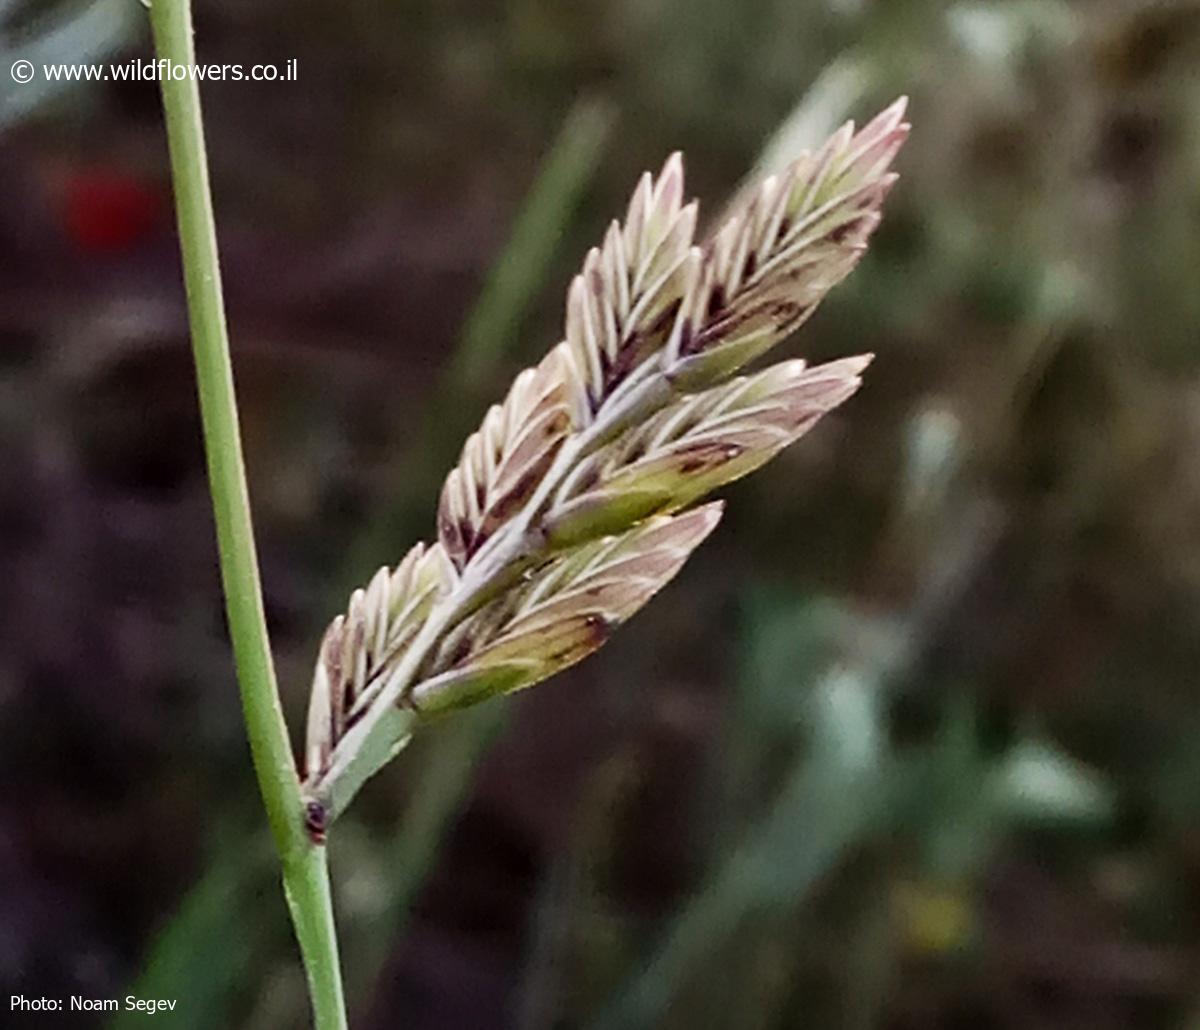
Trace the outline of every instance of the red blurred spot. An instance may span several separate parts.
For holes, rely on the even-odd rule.
[[[163,201],[160,193],[127,173],[105,169],[91,169],[73,173],[65,184],[63,211],[64,226],[71,239],[83,250],[105,252],[126,250],[157,228],[163,208]]]

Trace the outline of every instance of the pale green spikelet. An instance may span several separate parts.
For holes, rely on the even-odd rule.
[[[537,486],[573,427],[567,385],[573,379],[564,366],[571,360],[564,344],[557,346],[537,367],[525,370],[515,380],[504,402],[489,409],[480,428],[467,439],[459,464],[451,471],[443,486],[438,514],[439,540],[457,568],[461,568],[505,521],[517,512]]]
[[[678,152],[668,159],[656,180],[645,174],[633,195],[623,227],[613,221],[600,248],[590,250],[581,272],[571,283],[567,301],[566,337],[580,381],[577,387],[581,410],[580,424],[585,426],[614,394],[633,379],[646,361],[659,353],[677,327],[684,300],[693,289],[700,262],[699,250],[693,246],[698,204],[683,204],[683,163]]]
[[[560,546],[604,532],[613,532],[643,517],[684,508],[718,487],[754,471],[814,426],[821,417],[847,400],[861,386],[861,374],[872,358],[868,355],[834,361],[809,369],[802,360],[788,361],[676,402],[647,422],[581,462],[559,490],[544,522],[551,543]]]
[[[852,122],[843,127],[814,155],[801,157],[778,176],[768,177],[728,218],[705,248],[699,286],[690,294],[685,331],[676,338],[666,360],[666,373],[684,389],[716,382],[760,355],[807,320],[827,293],[854,269],[879,221],[882,204],[897,178],[888,168],[908,135],[902,98],[854,135]]]
[[[430,675],[415,686],[408,701],[422,714],[470,705],[487,697],[530,686],[577,662],[599,648],[617,626],[628,619],[676,574],[693,551],[715,527],[723,511],[720,501],[675,516],[645,520],[621,535],[599,539],[562,553],[523,579],[522,583],[484,607],[446,636],[432,663]]]
[[[437,599],[450,594],[458,577],[442,546],[417,543],[394,570],[380,568],[366,589],[353,592],[346,613],[335,618],[324,634],[314,674],[307,723],[306,772],[312,778],[327,768],[332,749],[344,733],[349,720],[366,706],[380,683],[380,673],[414,638]]]

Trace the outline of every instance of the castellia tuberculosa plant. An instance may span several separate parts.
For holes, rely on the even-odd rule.
[[[297,769],[280,701],[266,622],[239,424],[198,84],[190,75],[160,81],[220,571],[248,742],[276,850],[318,1030],[345,1030],[348,1024],[325,846],[326,831],[364,783],[407,742],[422,720],[533,684],[586,657],[669,581],[721,518],[720,503],[697,504],[708,492],[762,465],[858,389],[869,355],[810,368],[794,359],[736,379],[734,374],[801,324],[862,256],[895,178],[889,167],[908,132],[901,100],[857,133],[848,124],[819,149],[742,196],[712,236],[696,244],[697,206],[683,203],[682,161],[678,155],[638,184],[623,224],[614,223],[569,289],[565,337],[536,368],[524,371],[467,442],[441,493],[436,542],[414,546],[395,569],[383,568],[330,626],[320,646],[312,687],[303,770]],[[182,65],[196,63],[190,0],[154,0],[147,4],[157,57]]]
[[[682,159],[672,155],[658,176],[641,178],[623,223],[614,222],[568,289],[565,337],[537,366],[518,375],[504,401],[489,410],[442,487],[435,543],[415,545],[394,569],[383,567],[327,629],[316,664],[308,720],[303,797],[307,830],[318,842],[365,781],[402,748],[422,721],[543,680],[589,655],[672,578],[722,517],[722,502],[697,503],[711,491],[760,467],[858,389],[869,354],[810,367],[793,359],[738,377],[736,373],[802,324],[862,257],[896,175],[889,169],[908,132],[901,99],[857,133],[847,124],[821,147],[745,194],[711,236],[697,243],[697,204],[685,204]]]

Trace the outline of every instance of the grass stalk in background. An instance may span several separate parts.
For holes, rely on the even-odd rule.
[[[345,1027],[346,1018],[325,851],[312,842],[302,826],[300,789],[291,747],[280,704],[265,619],[243,459],[222,292],[198,86],[189,76],[179,81],[167,75],[161,84],[206,454],[227,613],[248,736],[262,796],[281,861],[286,896],[307,971],[316,1024],[322,1028]],[[190,0],[154,0],[150,14],[156,54],[178,66],[195,63]]]
[[[558,252],[566,223],[564,216],[574,208],[583,185],[590,181],[615,120],[612,106],[604,100],[593,98],[577,101],[571,108],[517,216],[503,254],[496,260],[464,325],[460,343],[444,381],[459,397],[465,385],[474,391],[485,385],[513,348],[521,321],[545,280],[554,255]]]

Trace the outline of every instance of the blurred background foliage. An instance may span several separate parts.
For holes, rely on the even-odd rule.
[[[908,92],[914,129],[883,226],[864,265],[785,350],[818,359],[870,349],[879,355],[863,392],[769,470],[734,488],[726,525],[666,594],[594,659],[546,687],[432,728],[365,793],[332,842],[346,968],[357,1027],[1200,1028],[1200,4],[1192,0],[612,0],[419,3],[196,0],[203,61],[300,62],[298,83],[205,87],[213,174],[269,611],[291,725],[299,728],[318,633],[349,590],[431,531],[437,485],[468,432],[514,374],[559,338],[565,284],[641,172],[684,148],[691,186],[713,216],[751,168],[774,167],[836,126]],[[248,768],[220,605],[154,84],[20,85],[0,86],[0,806],[0,977],[5,994],[176,997],[173,1027],[303,1026],[305,997]],[[130,0],[0,0],[0,63],[147,58],[141,10]]]

